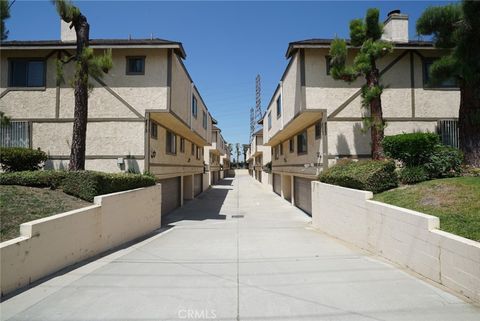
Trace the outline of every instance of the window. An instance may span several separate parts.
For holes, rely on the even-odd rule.
[[[280,151],[279,146],[278,144],[277,147],[276,145],[274,149],[275,151],[275,159],[278,160],[279,158],[279,149]]]
[[[192,96],[192,114],[196,119],[198,114],[198,109],[197,100],[195,96]]]
[[[45,61],[40,59],[16,59],[14,60],[10,60],[9,67],[10,67],[9,74],[9,87],[45,87]]]
[[[307,152],[307,145],[308,147],[307,140],[307,131],[305,131],[298,135],[297,136],[297,146],[298,154],[308,153]]]
[[[191,143],[191,155],[194,156],[195,156],[196,147],[194,143]]]
[[[185,140],[182,136],[180,139],[180,151],[181,153],[185,153]]]
[[[280,143],[280,155],[283,155],[283,143]]]
[[[207,118],[208,120],[207,115],[207,114],[204,110],[203,113],[203,128],[206,129],[207,129]]]
[[[166,153],[169,154],[176,154],[176,135],[169,131],[167,131],[166,138]]]
[[[271,111],[270,113],[269,111],[268,118],[268,129],[271,129],[272,125]]]
[[[199,160],[201,158],[202,150],[199,146],[198,148],[197,146],[196,155],[197,160]]]
[[[137,57],[126,57],[127,61],[126,68],[126,74],[129,75],[144,75],[145,73],[145,57],[141,56]]]
[[[326,75],[330,75],[331,69],[331,57],[329,56],[325,56],[326,70]]]
[[[276,107],[277,117],[278,119],[281,115],[282,109],[281,99],[281,96],[279,96],[276,101]]]
[[[315,124],[315,139],[320,139],[321,137],[321,122],[319,122]]]
[[[289,141],[289,149],[290,153],[293,153],[294,151],[294,147],[295,149],[294,144],[294,140],[292,137]]]
[[[22,121],[10,121],[9,125],[0,125],[0,147],[19,147],[30,148],[30,127],[28,122]]]
[[[454,78],[450,78],[438,84],[432,84],[431,85],[430,80],[431,82],[429,72],[430,68],[434,61],[438,59],[439,58],[425,58],[423,61],[423,83],[424,87],[435,88],[456,88],[457,84]]]
[[[158,125],[152,121],[150,123],[150,134],[151,138],[156,139],[158,138]]]
[[[437,131],[443,144],[457,148],[459,148],[459,135],[458,120],[439,120],[437,123]]]

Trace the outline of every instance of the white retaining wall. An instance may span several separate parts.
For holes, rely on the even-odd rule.
[[[312,181],[312,222],[313,226],[335,237],[377,254],[447,287],[454,291],[480,303],[480,243],[439,230],[440,223],[437,217],[398,207],[370,200],[373,196],[372,192],[361,191]]]
[[[159,228],[161,224],[161,185],[143,188],[94,197],[94,205],[37,220],[21,224],[20,228],[21,236],[17,238],[0,243],[0,259],[1,263],[0,284],[2,296],[66,267],[145,235]]]

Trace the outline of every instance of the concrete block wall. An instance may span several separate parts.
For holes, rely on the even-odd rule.
[[[25,223],[20,226],[20,237],[0,243],[0,259],[1,263],[0,280],[0,287],[2,296],[71,265],[145,235],[160,227],[161,223],[161,185],[138,189],[95,197],[94,205]]]
[[[356,190],[312,181],[312,225],[330,235],[377,254],[447,287],[454,291],[480,303],[480,243],[439,230],[440,222],[437,217],[370,200],[374,195],[370,192]]]

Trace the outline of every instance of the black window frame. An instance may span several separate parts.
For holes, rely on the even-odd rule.
[[[146,56],[126,56],[126,75],[145,75],[146,63]],[[130,60],[134,60],[133,59],[142,61],[142,70],[140,71],[131,71],[130,68]]]
[[[176,155],[177,153],[177,135],[171,131],[167,130],[166,133],[166,146],[165,144],[166,153],[170,155]],[[174,142],[172,143],[171,139],[169,139],[169,136],[173,137]],[[174,150],[172,151],[172,146]],[[170,151],[169,149],[170,146]]]
[[[196,149],[196,145],[192,142],[191,143],[191,156],[195,156]]]
[[[158,124],[157,124],[153,121],[151,121],[150,124],[150,137],[153,139],[157,140],[158,138]]]
[[[280,94],[276,101],[276,107],[277,119],[281,117],[282,111],[282,103],[281,96]]]
[[[280,156],[283,156],[283,142],[281,142],[280,145]]]
[[[441,58],[439,57],[423,57],[422,60],[422,74],[423,88],[428,89],[450,89],[455,90],[459,88],[458,84],[454,78],[452,77],[453,84],[445,84],[446,80],[440,84],[433,84],[429,83],[429,66],[435,61]]]
[[[289,141],[289,151],[290,153],[294,153],[295,149],[294,140],[294,138],[290,138]]]
[[[331,75],[331,56],[327,55],[326,57],[325,55],[326,72],[326,75]]]
[[[297,135],[297,154],[300,155],[307,154],[308,152],[308,134],[307,130],[305,130]],[[304,144],[301,141],[303,136],[304,136],[305,140]],[[303,144],[304,146],[305,144],[305,150],[303,150]]]
[[[196,97],[192,93],[192,114],[194,118],[197,118],[198,116],[198,101]]]
[[[185,139],[184,137],[180,137],[180,153],[185,153]]]
[[[42,89],[46,88],[46,78],[47,66],[47,62],[45,58],[37,57],[24,57],[20,58],[9,58],[8,61],[8,88],[42,88]],[[19,62],[20,61],[29,63],[30,62],[42,62],[43,64],[43,75],[42,79],[43,85],[39,86],[29,86],[28,83],[28,66],[26,69],[26,85],[14,85],[12,84],[13,80],[13,72],[14,72],[12,64],[15,62]]]
[[[322,135],[322,129],[321,122],[317,122],[315,125],[315,138],[316,140],[321,139]]]
[[[208,120],[207,113],[205,111],[201,111],[203,112],[203,120],[202,118],[203,124],[203,128],[206,129],[207,129],[208,125]]]

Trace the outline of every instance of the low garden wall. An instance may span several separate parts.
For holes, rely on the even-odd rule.
[[[159,228],[161,224],[161,184],[148,187],[94,197],[94,205],[37,220],[22,224],[20,228],[21,236],[5,242],[0,243],[0,259],[1,263],[0,284],[2,296],[71,265],[143,236]]]
[[[480,243],[449,233],[438,230],[440,223],[437,217],[398,207],[370,200],[374,195],[370,192],[351,189],[312,181],[312,223],[314,227],[330,235],[372,252],[388,259],[475,301],[480,302]]]

